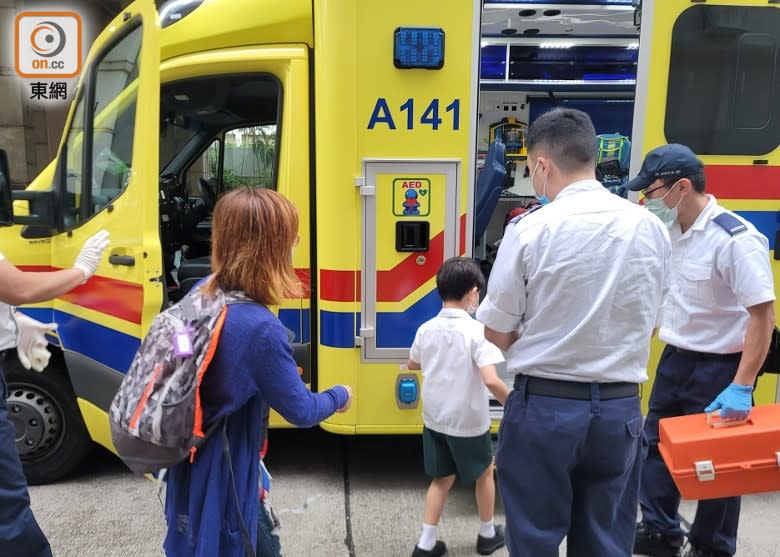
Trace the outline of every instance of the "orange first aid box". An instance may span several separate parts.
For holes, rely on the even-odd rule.
[[[659,450],[683,499],[695,500],[724,497],[780,490],[780,404],[754,406],[747,421],[738,425],[731,425],[706,414],[698,414],[662,419],[659,423]]]

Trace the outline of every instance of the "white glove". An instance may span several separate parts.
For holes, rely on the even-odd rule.
[[[110,243],[109,238],[109,232],[105,230],[101,230],[86,241],[83,246],[74,264],[74,268],[77,268],[83,272],[84,276],[84,282],[94,275],[100,262],[103,253]]]
[[[58,328],[56,323],[44,324],[21,313],[16,313],[15,316],[19,333],[17,351],[21,365],[26,369],[33,369],[40,372],[44,370],[48,363],[50,354],[47,348],[48,342],[45,336],[47,332],[54,331]]]
[[[32,348],[30,356],[30,361],[32,369],[39,372],[43,371],[48,365],[51,355],[50,351],[45,347],[36,345]]]

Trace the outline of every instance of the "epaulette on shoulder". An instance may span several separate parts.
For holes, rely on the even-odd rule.
[[[711,220],[720,226],[731,236],[747,231],[747,226],[739,219],[733,215],[727,212],[723,212],[715,217]]]
[[[508,224],[514,224],[518,222],[532,213],[542,208],[544,206],[540,204],[534,206],[529,209],[524,213],[517,216],[510,220]]]

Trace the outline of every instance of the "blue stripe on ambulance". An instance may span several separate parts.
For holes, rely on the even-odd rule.
[[[411,346],[417,329],[423,322],[435,316],[441,308],[441,301],[436,290],[432,291],[403,312],[381,312],[376,315],[377,327],[377,334],[376,343],[377,347],[396,347],[407,348]],[[352,348],[360,327],[360,315],[352,312],[337,312],[320,310],[320,343],[325,346],[340,348]]]
[[[284,326],[295,334],[294,342],[303,343],[310,341],[310,309],[293,309],[287,308],[278,310],[278,317]]]
[[[138,338],[56,309],[54,313],[55,320],[59,325],[58,332],[63,347],[67,350],[74,351],[114,369],[124,374],[128,369],[141,342]]]
[[[406,348],[412,345],[417,328],[423,323],[437,315],[443,305],[436,290],[433,290],[403,312],[381,312],[377,314],[376,337],[376,347],[381,348],[395,348],[399,347]]]
[[[780,226],[780,211],[734,211],[735,213],[749,221],[769,240],[769,249],[774,251],[777,231]]]

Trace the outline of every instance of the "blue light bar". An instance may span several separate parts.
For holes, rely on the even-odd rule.
[[[440,28],[415,28],[399,27],[394,34],[394,64],[397,68],[404,69],[420,68],[425,69],[441,69],[444,64],[444,31]]]

